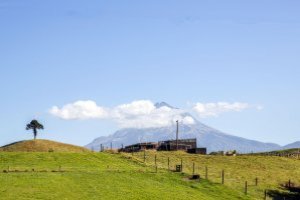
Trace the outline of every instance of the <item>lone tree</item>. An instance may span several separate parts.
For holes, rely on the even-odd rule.
[[[27,123],[26,130],[28,130],[32,129],[33,131],[34,137],[34,141],[36,138],[37,134],[37,130],[40,129],[44,129],[44,126],[41,124],[36,120],[32,120],[28,125]]]

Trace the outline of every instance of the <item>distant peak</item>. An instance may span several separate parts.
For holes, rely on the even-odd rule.
[[[173,109],[179,109],[177,108],[172,106],[165,102],[159,102],[155,104],[156,109],[157,108],[166,107]]]

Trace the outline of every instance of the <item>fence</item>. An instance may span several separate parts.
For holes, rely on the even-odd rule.
[[[258,175],[243,177],[237,177],[232,171],[225,167],[221,167],[207,164],[200,161],[196,158],[201,157],[207,159],[213,158],[217,156],[201,156],[182,153],[183,154],[178,153],[175,157],[174,154],[169,152],[161,152],[157,154],[156,151],[145,151],[141,152],[134,152],[122,155],[127,157],[127,158],[139,163],[141,165],[133,165],[124,169],[121,162],[114,165],[100,166],[94,166],[89,168],[83,167],[61,166],[52,166],[45,168],[24,167],[20,166],[18,167],[12,166],[2,167],[0,173],[44,173],[42,172],[57,173],[78,171],[87,172],[133,172],[154,173],[158,173],[168,171],[179,171],[187,175],[197,175],[212,182],[221,184],[239,189],[241,193],[257,196],[262,199],[268,199],[270,195],[270,188],[264,179]],[[180,170],[176,170],[176,166],[180,165]],[[230,157],[222,157],[227,160],[230,160]],[[293,181],[289,181],[290,184]],[[264,189],[268,188],[268,190]]]
[[[178,155],[175,157],[168,156],[165,154],[161,155],[161,153],[157,154],[153,151],[145,151],[141,152],[137,152],[130,154],[134,159],[147,165],[152,167],[164,169],[175,172],[179,170],[175,168],[179,165],[181,166],[181,172],[188,175],[198,175],[202,178],[206,179],[212,182],[234,187],[239,189],[242,193],[256,196],[262,199],[271,199],[270,193],[271,189],[270,186],[265,179],[258,176],[254,176],[251,178],[243,178],[235,176],[232,171],[222,168],[216,169],[216,167],[210,166],[199,162],[196,158],[197,156],[190,155],[186,154]],[[209,155],[205,157],[210,157]]]
[[[285,151],[277,151],[261,153],[252,153],[244,154],[244,155],[265,156],[272,156],[283,157],[297,159],[299,160],[300,158],[300,149],[293,149],[295,150]]]

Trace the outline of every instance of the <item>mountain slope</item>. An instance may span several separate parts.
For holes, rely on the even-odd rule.
[[[89,150],[85,148],[73,145],[56,142],[47,140],[30,140],[26,141],[21,141],[0,147],[0,153],[1,151],[8,152],[88,152]]]
[[[300,148],[300,141],[298,141],[293,143],[292,143],[284,146],[283,149],[287,149]]]
[[[240,137],[232,136],[221,132],[201,124],[190,126],[185,126],[181,127],[181,131],[180,136],[181,139],[193,138],[197,138],[197,143],[198,147],[207,147],[208,151],[236,150],[240,152],[252,152],[268,151],[281,148],[280,146],[275,144],[269,143],[264,143],[252,140],[245,139]],[[134,129],[124,129],[120,130],[109,136],[105,137],[100,137],[96,139],[91,143],[86,146],[86,147],[91,149],[98,150],[101,144],[105,146],[109,147],[112,142],[114,148],[118,148],[124,145],[129,145],[134,143],[143,142],[154,142],[172,139],[174,139],[176,131],[174,127],[164,127],[162,128]]]
[[[239,137],[226,134],[208,126],[200,122],[189,113],[182,113],[182,118],[187,116],[192,117],[195,122],[194,124],[180,126],[180,133],[179,135],[181,139],[192,138],[197,138],[197,143],[198,147],[207,147],[208,152],[215,151],[236,150],[243,153],[256,152],[269,151],[276,150],[282,148],[279,145],[270,143],[264,143]],[[96,150],[99,150],[101,144],[109,148],[112,142],[113,148],[119,148],[123,145],[129,145],[134,143],[143,142],[156,142],[166,140],[175,139],[176,126],[171,126],[167,127],[138,129],[136,128],[129,128],[120,130],[111,135],[97,138],[85,147]],[[156,106],[158,108],[165,106],[170,108],[177,109],[164,102],[160,103],[157,103]]]

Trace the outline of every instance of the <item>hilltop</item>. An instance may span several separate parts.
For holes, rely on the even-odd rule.
[[[57,142],[48,140],[27,140],[25,141],[21,141],[10,144],[0,147],[0,152],[49,152],[89,152],[89,150],[83,147]]]

